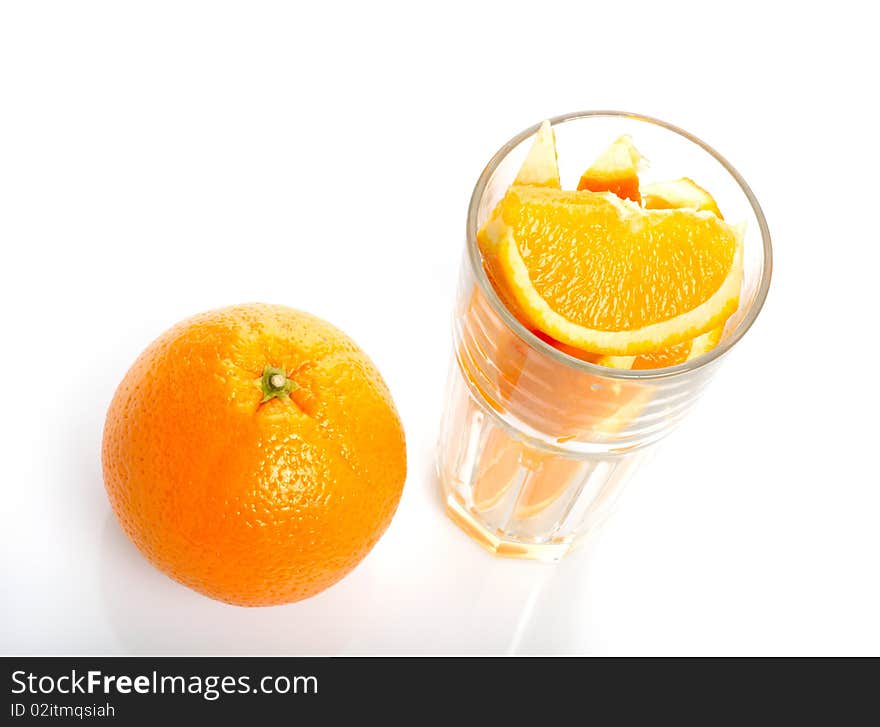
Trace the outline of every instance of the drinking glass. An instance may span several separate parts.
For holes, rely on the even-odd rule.
[[[487,277],[476,238],[477,232],[514,179],[539,126],[532,126],[514,137],[495,154],[478,179],[468,208],[465,250],[454,313],[452,361],[437,456],[437,470],[448,515],[470,536],[498,555],[550,561],[558,560],[603,521],[626,480],[652,446],[675,427],[691,408],[721,362],[754,322],[767,295],[771,273],[771,243],[767,224],[755,196],[738,172],[719,154],[692,134],[660,120],[625,112],[593,111],[567,114],[550,120],[556,135],[563,187],[574,188],[581,172],[611,140],[628,133],[651,162],[643,178],[655,182],[689,176],[711,192],[729,223],[746,222],[743,286],[738,310],[727,322],[721,342],[712,351],[680,365],[650,370],[618,370],[594,365],[559,350],[520,323],[503,304]]]

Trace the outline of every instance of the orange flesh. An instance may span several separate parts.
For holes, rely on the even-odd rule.
[[[512,484],[520,464],[520,448],[517,442],[512,440],[501,428],[491,430],[482,451],[475,479],[476,483],[473,491],[474,506],[479,510],[485,511],[493,508],[501,501]]]
[[[556,340],[539,330],[531,330],[536,336],[558,350],[578,359],[591,363],[596,363],[600,357],[600,355],[583,350]]]
[[[504,221],[511,229],[535,290],[558,313],[575,324],[602,331],[622,331],[633,330],[686,313],[711,297],[728,275],[737,244],[734,235],[714,216],[679,210],[646,212],[633,216],[602,194],[523,187],[511,187],[501,204]]]
[[[676,365],[685,361],[689,355],[693,341],[689,340],[660,349],[658,351],[641,355],[636,358],[631,369],[639,370],[654,369]]]
[[[639,181],[637,176],[608,177],[604,178],[598,177],[587,177],[585,176],[580,179],[578,186],[579,191],[585,190],[595,192],[610,192],[623,199],[628,199],[636,202],[640,202]]]

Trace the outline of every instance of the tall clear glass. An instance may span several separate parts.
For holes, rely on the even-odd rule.
[[[724,158],[696,137],[668,123],[631,113],[595,111],[568,114],[551,119],[556,135],[563,186],[574,187],[584,165],[620,134],[630,134],[650,160],[649,179],[658,181],[690,176],[711,192],[729,222],[746,222],[743,286],[739,308],[727,324],[721,343],[709,353],[681,365],[652,370],[616,370],[594,365],[563,353],[529,331],[506,309],[484,273],[476,233],[514,179],[538,127],[527,128],[504,145],[489,162],[478,180],[469,204],[465,255],[461,269],[453,327],[454,352],[438,450],[437,469],[448,514],[467,534],[498,555],[557,561],[603,520],[626,479],[646,452],[685,416],[726,355],[753,323],[767,295],[771,273],[771,238],[759,204],[744,180]]]

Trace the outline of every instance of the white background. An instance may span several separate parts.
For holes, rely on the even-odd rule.
[[[386,4],[155,2],[4,3],[0,12],[0,216],[2,344],[0,653],[313,653],[880,654],[878,372],[877,72],[880,66],[874,22],[849,3],[798,4],[789,14],[768,3],[563,3]],[[450,314],[469,192],[490,154],[515,133],[549,115],[589,108],[623,108],[667,119],[697,133],[733,162],[761,200],[773,235],[776,271],[766,307],[686,423],[663,444],[626,493],[617,514],[587,547],[558,566],[496,560],[476,547],[445,518],[438,502],[432,462],[450,347]],[[409,477],[396,519],[377,547],[347,579],[310,601],[271,609],[241,609],[212,602],[168,580],[145,562],[116,526],[103,490],[99,458],[104,413],[118,381],[145,345],[177,320],[204,309],[253,300],[290,304],[323,316],[350,333],[376,361],[393,392],[408,435]]]

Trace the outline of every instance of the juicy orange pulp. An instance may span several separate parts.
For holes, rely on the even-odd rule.
[[[695,337],[721,324],[737,308],[741,275],[741,233],[711,214],[686,210],[647,210],[607,194],[512,186],[501,203],[497,257],[502,282],[529,325],[566,344],[595,353],[625,355],[646,353]]]
[[[614,192],[618,198],[640,199],[638,170],[645,162],[628,135],[615,140],[581,176],[578,193],[561,192],[553,131],[544,121],[515,182],[478,236],[494,286],[516,316],[556,347],[582,359],[617,368],[654,368],[673,365],[710,350],[720,340],[724,322],[738,305],[741,276],[741,231],[725,224],[712,195],[688,178],[644,186],[644,208],[622,201],[614,208],[614,196],[589,194],[602,191]],[[619,329],[630,332],[641,328],[640,335],[602,335],[605,331]],[[588,230],[588,240],[578,239],[578,225]],[[532,207],[523,214],[516,210],[524,205]],[[662,215],[644,210],[667,210]]]
[[[595,192],[610,192],[620,198],[640,202],[640,197],[638,171],[644,160],[633,144],[630,136],[621,136],[607,148],[583,174],[579,181],[577,189]]]

